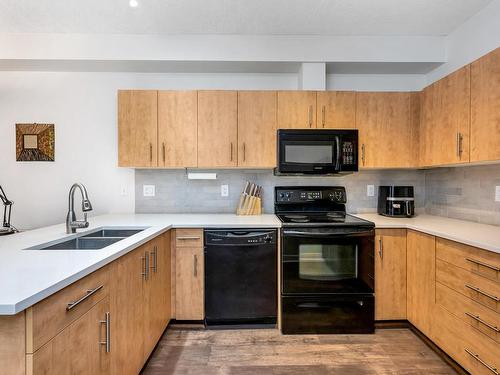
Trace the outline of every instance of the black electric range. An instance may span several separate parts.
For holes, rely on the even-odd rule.
[[[347,199],[345,187],[288,187],[275,187],[275,213],[282,222],[281,237],[281,279],[282,333],[374,333],[374,224],[346,213],[345,206]]]

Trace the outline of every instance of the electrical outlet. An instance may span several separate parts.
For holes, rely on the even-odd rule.
[[[370,197],[374,197],[375,193],[375,190],[374,185],[367,185],[367,196]]]
[[[128,191],[127,186],[121,186],[120,195],[122,196],[126,196],[128,195]]]
[[[500,186],[496,186],[495,191],[495,200],[496,202],[500,202]]]
[[[225,184],[224,184],[222,185],[221,186],[221,197],[228,197],[229,195],[229,185]]]
[[[143,196],[146,197],[154,197],[155,195],[155,185],[143,185]]]

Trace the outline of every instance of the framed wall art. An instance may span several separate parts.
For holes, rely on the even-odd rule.
[[[55,161],[55,129],[54,124],[44,124],[34,123],[32,124],[16,124],[16,160],[21,162],[36,161]]]

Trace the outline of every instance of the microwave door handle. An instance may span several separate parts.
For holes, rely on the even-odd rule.
[[[336,162],[335,169],[336,171],[340,171],[340,160],[341,156],[340,149],[340,140],[339,136],[335,136],[336,148]]]
[[[408,217],[411,216],[410,207],[410,202],[408,199],[405,203],[406,214]]]

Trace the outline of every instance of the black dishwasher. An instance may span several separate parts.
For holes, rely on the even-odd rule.
[[[205,254],[205,313],[207,326],[225,325],[266,324],[275,324],[277,315],[277,231],[266,229],[216,229],[204,231]]]

